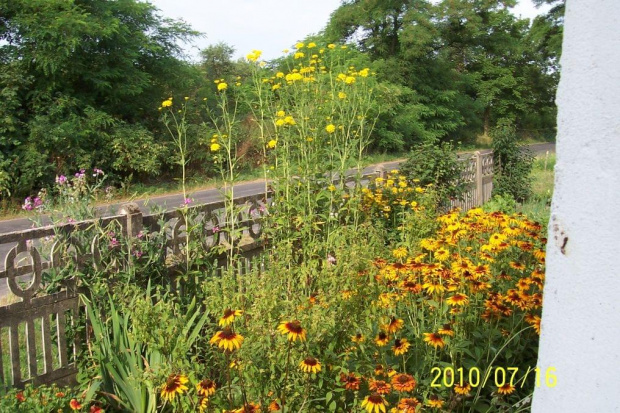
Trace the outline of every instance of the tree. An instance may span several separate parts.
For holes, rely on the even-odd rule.
[[[82,167],[98,167],[121,173],[141,172],[156,173],[166,147],[156,139],[157,109],[162,98],[174,90],[189,89],[196,77],[190,74],[193,69],[181,60],[180,41],[187,41],[198,35],[184,23],[162,18],[152,4],[131,0],[107,1],[101,0],[0,0],[0,90],[7,99],[0,118],[0,169],[10,165],[12,180],[8,188],[16,195],[22,195],[53,180],[54,175]],[[140,137],[135,145],[130,144],[138,162],[129,161],[118,168],[112,146],[115,141]]]

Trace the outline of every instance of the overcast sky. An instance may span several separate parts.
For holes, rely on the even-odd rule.
[[[187,50],[190,55],[196,57],[198,50],[222,41],[236,49],[235,57],[244,56],[253,49],[262,50],[264,59],[272,59],[280,56],[283,49],[290,48],[294,43],[310,34],[315,33],[323,29],[331,14],[340,4],[341,0],[229,0],[225,2],[213,0],[148,0],[161,10],[164,16],[183,20],[190,24],[194,29],[204,33],[206,37],[196,41],[192,49]],[[519,0],[519,5],[513,10],[516,15],[525,18],[533,18],[539,11],[533,7],[530,0]]]

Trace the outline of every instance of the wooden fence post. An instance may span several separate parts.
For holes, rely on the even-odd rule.
[[[142,213],[139,207],[136,203],[132,202],[121,205],[119,212],[120,215],[126,215],[126,235],[130,238],[135,237],[142,231],[143,227],[143,218]]]
[[[483,184],[482,163],[481,154],[478,150],[474,153],[474,157],[476,164],[475,182],[476,186],[476,197],[475,206],[481,206],[484,202]]]
[[[383,165],[379,164],[380,165],[377,165],[374,171],[375,178],[384,178],[386,177],[386,173],[385,168]]]

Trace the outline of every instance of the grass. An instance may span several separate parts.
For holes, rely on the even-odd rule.
[[[535,159],[531,176],[532,180],[532,196],[528,201],[519,206],[518,210],[523,213],[536,220],[542,222],[546,225],[548,223],[550,212],[550,208],[554,185],[554,169],[556,158],[555,154],[540,155]]]

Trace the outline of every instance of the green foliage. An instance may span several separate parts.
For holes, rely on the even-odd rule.
[[[494,164],[494,173],[493,194],[511,197],[520,202],[527,200],[531,193],[531,182],[530,175],[533,163],[533,158],[527,149],[522,147],[518,144],[517,137],[514,125],[509,121],[503,121],[492,131]]]
[[[513,198],[508,194],[501,195],[499,194],[492,197],[488,202],[484,204],[483,209],[487,212],[499,211],[508,214],[512,214],[516,212],[517,204],[514,198]]]
[[[162,98],[172,89],[180,91],[196,82],[198,70],[179,60],[179,42],[191,39],[196,34],[187,25],[157,16],[157,8],[150,4],[133,0],[114,2],[99,0],[85,2],[15,0],[1,0],[0,61],[0,92],[4,103],[0,111],[0,177],[10,171],[10,179],[1,181],[3,192],[18,197],[29,195],[32,190],[51,185],[55,176],[82,168],[99,167],[116,176],[145,173],[158,174],[165,158],[166,143],[154,138],[159,129],[154,112]]]
[[[459,160],[452,144],[447,142],[425,142],[415,148],[410,154],[407,160],[400,165],[400,172],[406,176],[411,182],[418,181],[420,186],[433,185],[434,189],[439,197],[439,202],[442,204],[454,198],[460,199],[468,188],[468,185],[462,182],[461,175],[465,164]]]
[[[360,49],[371,57],[381,80],[394,84],[395,92],[404,87],[414,92],[413,99],[410,94],[395,93],[387,114],[378,123],[376,145],[381,148],[409,148],[419,139],[434,139],[457,138],[462,141],[472,141],[483,132],[487,134],[500,118],[512,118],[526,135],[552,136],[555,123],[555,106],[552,97],[557,86],[557,70],[550,70],[550,65],[558,55],[557,40],[561,38],[561,14],[564,1],[555,1],[553,11],[544,19],[553,23],[544,23],[542,18],[529,30],[528,21],[515,18],[509,10],[516,2],[488,2],[469,0],[443,1],[436,4],[423,0],[409,2],[397,1],[354,1],[343,4],[333,13],[324,33],[328,41],[354,41]]]
[[[74,411],[69,404],[72,400],[82,406],[82,398],[78,395],[78,391],[67,387],[59,387],[54,384],[50,386],[34,386],[28,383],[24,389],[12,389],[0,397],[0,411],[5,412],[17,413],[21,412],[28,413],[37,413],[62,412],[66,413]],[[92,406],[97,405],[93,403]]]
[[[195,298],[188,307],[182,310],[168,297],[154,292],[148,286],[145,292],[134,289],[135,294],[128,303],[110,295],[106,302],[95,304],[84,297],[93,334],[91,363],[92,375],[88,383],[87,402],[95,393],[106,397],[110,405],[128,411],[144,413],[159,411],[159,383],[174,372],[182,369],[187,372],[196,362],[189,357],[209,314],[197,307]],[[128,296],[128,290],[122,294]]]

